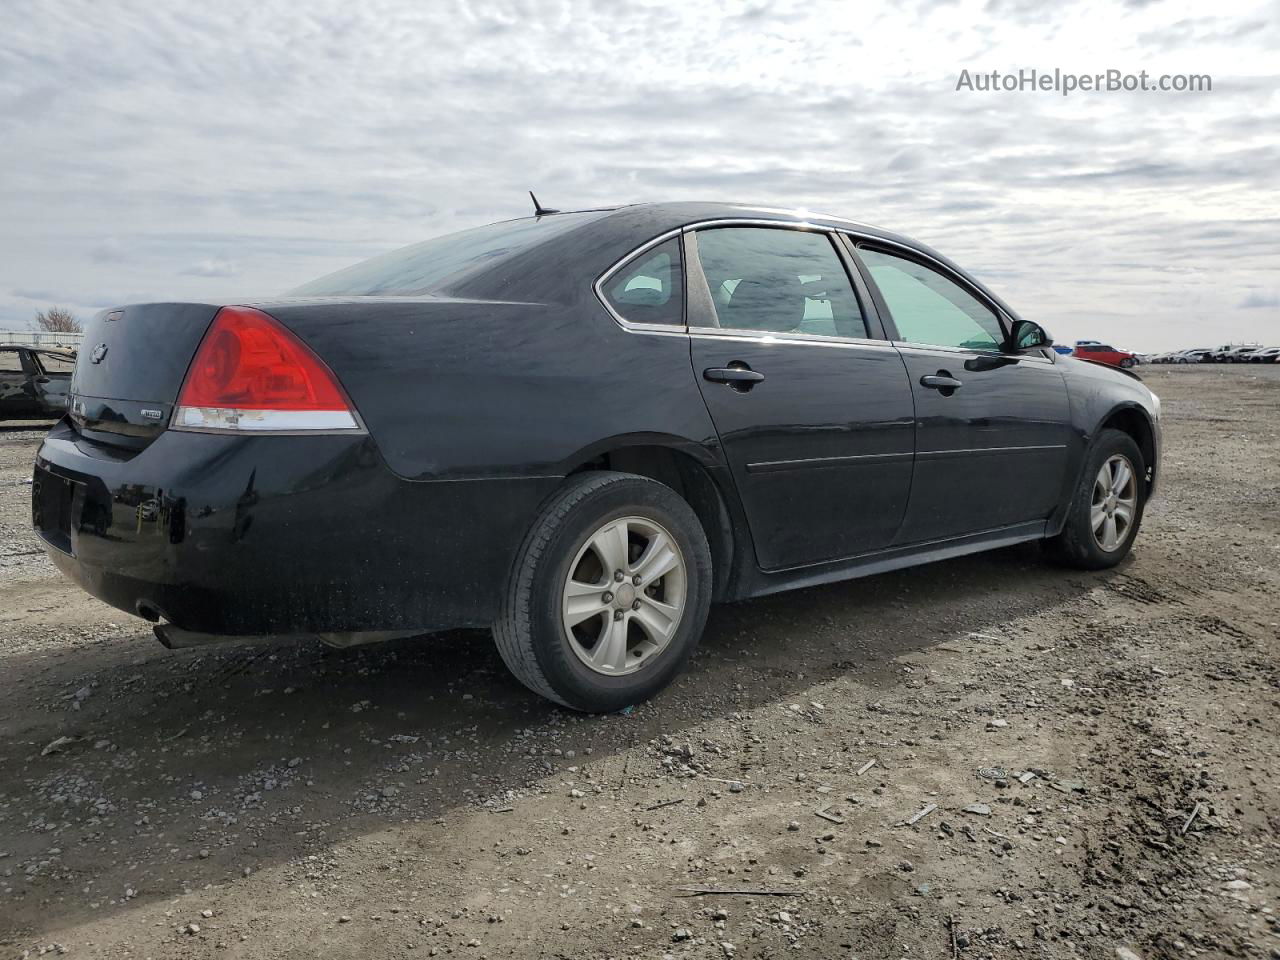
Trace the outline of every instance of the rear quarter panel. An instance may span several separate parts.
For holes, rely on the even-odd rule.
[[[423,297],[259,304],[309,343],[334,370],[351,397],[390,469],[413,481],[564,475],[593,451],[638,438],[684,446],[704,459],[713,458],[717,437],[693,379],[687,337],[674,328],[673,335],[641,335],[622,330],[588,291],[586,295],[561,303],[523,303]]]

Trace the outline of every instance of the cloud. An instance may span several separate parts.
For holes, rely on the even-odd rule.
[[[239,265],[232,261],[221,257],[213,257],[204,259],[187,267],[181,271],[182,275],[216,278],[226,278],[239,276],[242,271]]]
[[[123,245],[116,237],[107,236],[100,241],[90,250],[90,258],[96,263],[114,263],[123,261],[125,257]]]
[[[1256,309],[1260,308],[1273,309],[1280,308],[1280,296],[1263,294],[1254,292],[1249,294],[1239,303],[1239,307],[1245,309]]]
[[[1134,347],[1177,348],[1187,318],[1209,321],[1232,339],[1263,339],[1268,318],[1240,301],[1241,290],[1269,289],[1277,260],[1276,144],[1277,24],[1265,0],[1241,0],[1228,12],[1208,12],[1195,0],[1111,4],[1095,0],[1049,8],[1032,0],[915,0],[849,12],[841,0],[685,4],[592,0],[500,4],[259,0],[245,9],[186,0],[162,4],[68,0],[56,5],[29,3],[0,36],[0,134],[7,148],[0,199],[0,292],[0,322],[32,308],[17,288],[49,294],[38,301],[110,305],[123,290],[167,298],[213,298],[275,293],[372,254],[465,226],[527,214],[529,187],[549,206],[568,208],[662,199],[744,200],[829,211],[914,234],[987,278],[1025,315],[1043,320],[1061,338],[1104,336],[1117,324]],[[959,71],[1032,68],[1090,73],[1108,68],[1213,74],[1213,91],[1204,95],[956,92]]]

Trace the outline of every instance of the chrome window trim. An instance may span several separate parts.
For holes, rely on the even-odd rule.
[[[891,341],[860,338],[847,338],[817,334],[800,334],[789,332],[780,332],[776,333],[725,328],[694,327],[689,329],[688,336],[693,339],[750,341],[755,343],[804,344],[848,349],[855,348],[869,348],[896,351]]]
[[[995,315],[1007,338],[1010,334],[1014,320],[1008,313],[962,275],[957,274],[957,270],[929,254],[907,244],[870,235],[853,229],[837,228],[834,232],[846,235],[852,242],[856,253],[856,241],[864,241],[874,246],[878,244],[895,248],[926,261],[946,277],[959,285]],[[964,349],[942,345],[924,344],[894,340],[894,344],[907,344],[931,349],[950,350]],[[985,354],[1006,355],[998,349],[991,351],[971,351]]]
[[[861,232],[856,226],[869,226],[855,221],[843,221],[854,226],[830,226],[809,221],[787,221],[746,217],[730,217],[697,221],[667,231],[630,250],[602,272],[592,285],[594,293],[613,319],[624,331],[640,334],[762,341],[767,338],[780,342],[807,343],[823,346],[884,347],[894,349],[920,349],[972,355],[1010,355],[995,351],[986,351],[885,339],[840,337],[817,334],[762,333],[689,324],[687,320],[688,298],[687,259],[682,250],[682,273],[685,277],[686,322],[682,325],[638,323],[626,320],[609,303],[603,292],[603,287],[615,272],[647,250],[677,236],[713,227],[747,226],[797,230],[825,234],[834,241],[837,235],[844,235],[851,241],[862,241],[896,248],[927,261],[954,282],[956,270],[934,257],[908,244]],[[964,278],[960,277],[961,286],[996,315],[1007,335],[1014,321],[1007,313]],[[1054,364],[1050,358],[1017,354],[1018,360],[1044,364]]]
[[[592,285],[592,289],[598,299],[616,323],[624,330],[635,333],[670,333],[676,330],[686,334],[690,328],[687,321],[683,324],[652,324],[629,321],[614,309],[603,292],[603,287],[616,272],[632,260],[651,248],[677,236],[710,226],[761,226],[801,230],[807,232],[820,232],[831,236],[837,232],[836,228],[815,224],[807,221],[793,222],[754,218],[724,218],[696,222],[671,229],[649,240],[627,252],[599,275]],[[682,250],[682,277],[688,267]],[[685,298],[687,312],[687,276],[685,276],[686,289]]]
[[[1055,361],[1047,357],[1019,353],[1015,354],[969,348],[940,345],[921,344],[912,342],[894,340],[889,342],[900,351],[905,352],[930,353],[943,353],[961,355],[972,357],[994,356],[1011,358],[1019,362],[1027,362],[1050,365],[1054,365]]]
[[[857,338],[811,333],[757,331],[687,324],[686,327],[691,336],[698,336],[693,331],[708,332],[711,337],[762,341],[766,339],[831,346],[891,346],[887,340],[871,338]],[[836,228],[807,221],[782,221],[754,218],[720,218],[691,223],[682,228],[684,233],[692,233],[711,228],[746,226],[796,230],[800,232],[825,234],[832,243],[832,251],[842,269],[847,269],[836,245],[835,235],[840,231]],[[850,277],[850,285],[862,311],[864,324],[868,323],[865,306],[857,292],[857,283]]]
[[[687,322],[678,324],[657,324],[629,321],[615,310],[604,293],[603,287],[612,276],[624,266],[648,250],[683,234],[683,228],[675,228],[655,237],[635,248],[616,261],[602,273],[593,283],[592,288],[597,298],[617,324],[625,331],[639,333],[676,333],[682,336],[688,329]],[[686,286],[684,257],[682,250],[681,263],[681,280]],[[687,301],[687,291],[682,290],[682,295]]]

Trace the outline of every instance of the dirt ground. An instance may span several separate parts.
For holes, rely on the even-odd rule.
[[[508,677],[486,633],[473,632],[338,652],[309,643],[167,652],[142,622],[98,603],[58,576],[29,532],[29,470],[40,432],[0,427],[0,957],[263,958],[460,956],[464,958],[964,957],[1280,957],[1280,366],[1142,369],[1164,402],[1165,474],[1131,559],[1115,571],[1091,575],[1049,567],[1032,546],[718,608],[688,674],[657,700],[608,717],[573,716],[538,699]]]

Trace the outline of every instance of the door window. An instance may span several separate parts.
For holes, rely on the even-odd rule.
[[[74,357],[46,352],[32,354],[44,372],[57,375],[68,375],[73,371],[75,363]]]
[[[1004,331],[996,314],[955,282],[936,271],[910,260],[878,251],[859,248],[858,253],[868,268],[887,305],[901,342],[989,351],[997,350],[1004,339]]]
[[[679,237],[675,237],[641,253],[611,276],[603,286],[604,297],[613,310],[626,321],[634,323],[684,325],[684,289]]]
[[[756,227],[708,228],[697,233],[698,257],[712,297],[718,327],[727,329],[864,338],[869,336],[866,321],[846,271],[828,235],[797,230]]]
[[[23,369],[18,351],[14,350],[5,350],[0,352],[0,373],[23,373]]]

